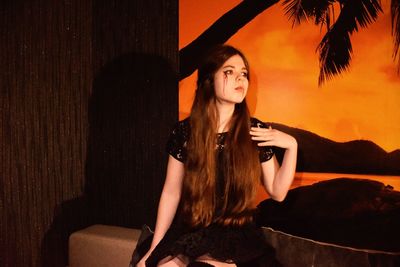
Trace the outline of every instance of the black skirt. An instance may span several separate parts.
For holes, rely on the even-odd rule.
[[[253,224],[249,224],[241,226],[223,226],[216,224],[212,224],[208,227],[196,229],[191,229],[186,227],[182,224],[173,224],[147,260],[145,265],[150,267],[155,266],[163,259],[167,257],[177,257],[186,263],[191,263],[203,255],[221,262],[234,263],[238,266],[267,267],[274,267],[281,266],[275,257],[274,249],[265,242],[263,230]]]

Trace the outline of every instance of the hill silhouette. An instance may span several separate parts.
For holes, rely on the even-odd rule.
[[[298,156],[297,171],[302,172],[317,172],[340,173],[368,174],[389,175],[400,175],[400,150],[398,149],[389,153],[371,141],[365,140],[355,140],[347,142],[336,142],[318,135],[312,132],[275,123],[270,123],[272,127],[287,133],[295,137],[298,143]],[[277,148],[276,153],[279,160],[281,160],[283,155],[283,151]]]

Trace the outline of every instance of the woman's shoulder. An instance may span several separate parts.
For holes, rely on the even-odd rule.
[[[172,132],[173,135],[178,135],[184,138],[186,138],[189,136],[190,130],[190,122],[189,118],[185,118],[185,119],[178,121],[174,126]]]
[[[182,162],[186,161],[186,143],[188,139],[190,132],[190,125],[188,117],[187,119],[182,120],[177,122],[174,126],[171,132],[168,140],[166,146],[166,151],[176,159]]]
[[[251,117],[250,120],[251,127],[266,128],[268,128],[269,124],[262,121],[254,117]]]
[[[190,125],[190,118],[188,117],[184,119],[177,122],[177,125],[182,128],[183,127],[184,127],[188,128]]]
[[[273,157],[275,152],[271,146],[257,146],[259,153],[259,158],[261,163],[269,160]],[[268,128],[272,125],[269,123],[267,123],[260,120],[256,118],[252,117],[250,118],[251,126],[251,127],[264,128]]]

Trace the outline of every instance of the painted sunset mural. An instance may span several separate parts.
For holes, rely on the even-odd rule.
[[[397,106],[400,102],[400,76],[397,72],[398,62],[393,60],[393,41],[391,33],[390,1],[382,1],[383,12],[379,13],[376,21],[351,35],[352,52],[349,69],[341,74],[318,84],[318,79],[320,71],[317,48],[326,32],[311,21],[293,27],[280,1],[267,8],[248,22],[225,42],[242,50],[249,60],[252,78],[249,93],[247,98],[252,115],[264,121],[272,122],[274,126],[295,136],[299,143],[299,153],[298,172],[294,186],[306,184],[320,180],[338,177],[358,177],[379,180],[400,190],[400,110]],[[225,14],[243,2],[241,1],[206,1],[182,0],[179,3],[179,44],[181,51]],[[180,120],[189,114],[195,88],[196,72],[179,81]]]

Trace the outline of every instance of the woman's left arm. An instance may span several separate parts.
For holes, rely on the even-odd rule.
[[[250,133],[252,140],[257,141],[259,146],[276,146],[285,149],[282,165],[280,167],[275,155],[269,160],[261,164],[262,168],[262,182],[268,194],[276,201],[283,201],[293,181],[296,169],[297,153],[297,142],[295,138],[290,135],[275,129],[270,128],[258,128],[252,127]]]

